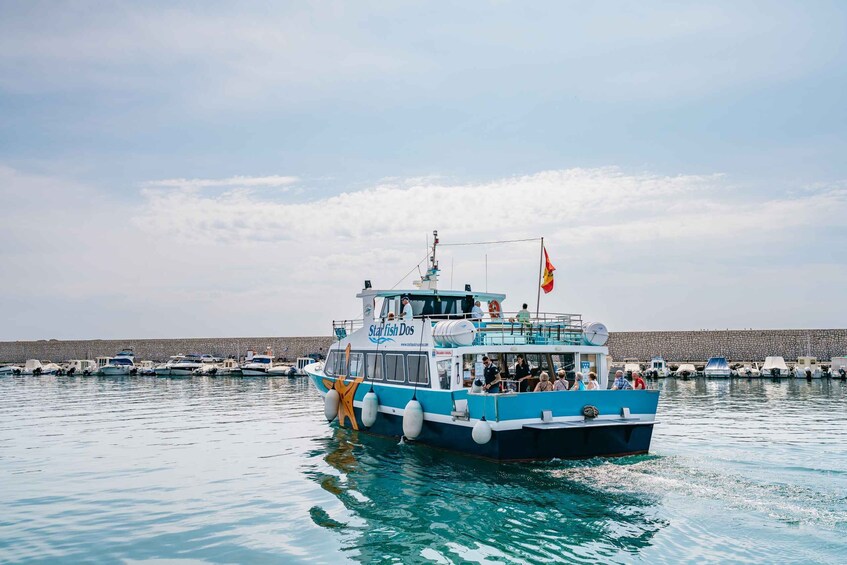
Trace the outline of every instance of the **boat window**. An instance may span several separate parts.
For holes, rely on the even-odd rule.
[[[384,357],[384,362],[385,376],[388,381],[397,382],[405,382],[405,367],[403,354],[386,354]]]
[[[452,361],[451,359],[444,359],[436,362],[439,387],[443,390],[450,390],[450,373]]]
[[[382,362],[380,353],[367,353],[367,375],[371,380],[380,381],[383,379]]]
[[[349,360],[349,371],[345,370],[342,374],[345,374],[352,377],[356,377],[363,376],[364,367],[363,354],[361,353],[351,353]]]
[[[429,384],[429,361],[427,355],[415,354],[410,354],[408,357],[409,382],[414,384],[427,385]]]
[[[330,351],[328,354],[327,359],[324,366],[324,373],[329,376],[333,376],[337,374],[337,366],[340,355],[338,351]]]

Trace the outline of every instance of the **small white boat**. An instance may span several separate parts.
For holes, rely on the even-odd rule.
[[[776,378],[789,376],[789,370],[782,356],[768,356],[763,364],[760,371],[762,377],[771,377]]]
[[[704,375],[708,378],[729,378],[731,375],[731,370],[725,357],[712,357],[708,361],[704,370]]]
[[[226,359],[218,365],[217,370],[215,374],[217,376],[242,376],[242,371],[241,367],[235,359]]]
[[[242,373],[244,377],[255,376],[267,376],[268,369],[270,369],[273,365],[273,355],[255,355],[242,365]]]
[[[697,376],[697,370],[693,364],[681,364],[678,368],[673,374],[677,377],[686,379]]]
[[[800,378],[815,378],[813,379],[821,378],[821,370],[816,357],[807,356],[803,357],[799,357],[794,369],[795,377]]]
[[[645,374],[650,377],[655,378],[664,378],[670,376],[670,371],[667,366],[666,362],[662,356],[654,356],[651,360],[650,365]]]
[[[21,375],[23,368],[19,366],[15,365],[8,365],[6,366],[0,367],[0,376],[17,375]]]
[[[741,378],[753,378],[760,377],[760,370],[757,362],[751,365],[747,364],[741,366],[736,369],[737,376]]]
[[[313,357],[298,357],[295,362],[296,376],[308,376],[304,369],[307,366],[316,362],[317,362],[317,359]]]
[[[267,370],[266,375],[269,376],[278,376],[297,377],[297,369],[293,366],[285,364],[275,364]]]
[[[202,356],[195,354],[189,354],[181,358],[170,364],[168,376],[192,376],[196,370],[201,369],[204,365]],[[157,369],[156,374],[161,374]]]
[[[843,356],[839,357],[831,357],[831,368],[830,373],[833,378],[847,379],[847,356]]]
[[[147,361],[140,361],[136,363],[137,369],[137,374],[144,376],[155,376],[155,367],[153,361],[145,360]]]
[[[641,368],[640,363],[637,359],[633,359],[624,359],[624,373],[628,376],[636,372],[641,373]]]
[[[57,374],[61,369],[60,365],[50,362],[43,362],[37,359],[28,359],[25,364],[21,372],[22,375],[42,375]]]
[[[97,371],[96,360],[76,360],[69,360],[65,366],[64,369],[65,374],[70,375],[81,375],[88,376],[93,374]]]
[[[184,354],[179,354],[170,357],[166,363],[158,365],[154,368],[154,371],[157,376],[170,376],[170,368],[175,364],[186,357]]]

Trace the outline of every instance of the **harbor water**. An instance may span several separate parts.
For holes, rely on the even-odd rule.
[[[181,562],[185,563],[312,562],[449,562],[843,563],[847,547],[847,383],[826,379],[652,381],[663,390],[650,455],[611,460],[560,461],[532,464],[496,464],[336,428],[325,423],[321,399],[306,379],[190,378],[186,379],[45,377],[0,377],[0,562]]]

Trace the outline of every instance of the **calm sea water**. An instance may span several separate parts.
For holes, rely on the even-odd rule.
[[[645,562],[844,563],[847,547],[847,387],[839,381],[664,381],[657,426],[650,455],[614,460],[498,465],[333,428],[324,422],[321,400],[306,380],[25,377],[3,377],[0,388],[0,562],[326,562]]]

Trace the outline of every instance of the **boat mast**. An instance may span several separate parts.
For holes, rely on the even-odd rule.
[[[433,241],[430,258],[430,265],[425,275],[422,276],[420,281],[415,283],[415,286],[421,289],[436,290],[439,270],[436,255],[437,246],[439,242],[437,230],[433,230]]]

